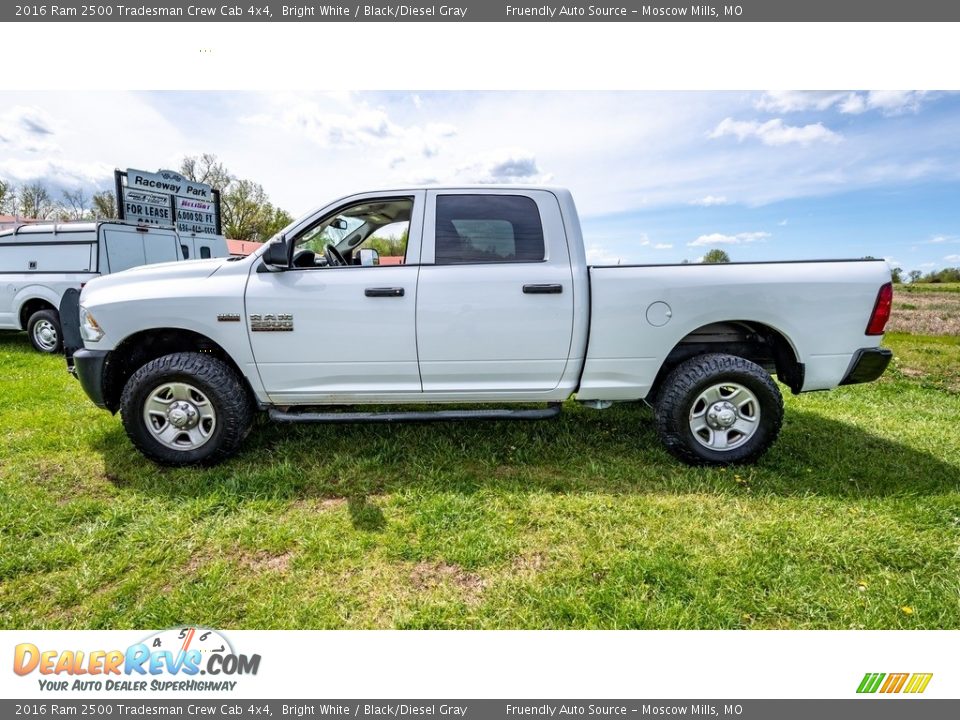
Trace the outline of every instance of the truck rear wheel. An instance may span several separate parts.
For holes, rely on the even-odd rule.
[[[37,351],[50,354],[62,352],[63,348],[61,323],[58,314],[55,310],[46,309],[35,312],[29,317],[27,324],[27,331],[32,346]]]
[[[133,443],[145,456],[158,463],[173,466],[215,464],[235,453],[250,430],[253,417],[253,406],[246,388],[234,370],[223,361],[207,355],[187,352],[163,356],[148,363],[135,372],[127,382],[122,395],[120,409],[125,430]]]
[[[783,400],[777,384],[763,368],[744,358],[716,353],[694,357],[681,364],[668,375],[660,389],[655,406],[656,424],[660,438],[669,452],[686,463],[704,465],[721,465],[753,462],[761,456],[779,435],[783,417]]]

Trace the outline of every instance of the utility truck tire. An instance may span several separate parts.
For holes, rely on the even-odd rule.
[[[50,354],[63,352],[62,331],[59,316],[55,310],[39,310],[30,316],[27,323],[27,330],[30,341],[34,349],[40,352]]]
[[[679,365],[667,376],[658,392],[654,410],[658,433],[667,450],[685,463],[699,465],[722,465],[753,462],[761,456],[779,435],[783,417],[783,400],[777,385],[765,370],[749,360],[731,355],[715,353],[694,357]]]
[[[122,395],[120,409],[125,430],[136,447],[151,460],[169,466],[212,465],[235,453],[250,430],[254,412],[253,404],[241,379],[229,365],[214,357],[198,353],[185,352],[163,356],[148,363],[135,372],[127,382]]]

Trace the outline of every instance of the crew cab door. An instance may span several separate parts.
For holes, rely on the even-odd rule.
[[[292,266],[282,271],[265,272],[260,261],[254,264],[249,277],[245,301],[247,327],[256,366],[267,395],[277,404],[315,404],[386,401],[419,398],[421,391],[415,335],[416,289],[425,192],[375,193],[349,198],[323,210],[291,231],[287,238],[292,247]],[[341,266],[327,266],[323,251],[332,243],[349,263]],[[359,265],[360,249],[381,249],[379,265]],[[380,227],[371,236],[363,222]]]
[[[559,386],[570,354],[574,309],[571,265],[559,203],[551,192],[534,190],[487,191],[473,189],[428,191],[424,229],[424,246],[417,299],[417,340],[423,389],[426,394],[514,399],[534,398]]]

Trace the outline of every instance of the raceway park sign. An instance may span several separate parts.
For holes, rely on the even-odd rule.
[[[162,170],[156,173],[152,173],[133,169],[127,169],[127,187],[161,192],[171,195],[177,195],[190,198],[212,200],[212,187],[207,184],[187,180],[181,175],[175,172],[167,170]]]
[[[116,171],[117,194],[119,199],[120,219],[150,225],[174,225],[180,233],[218,235],[220,228],[220,194],[208,184],[192,181],[171,170],[152,172],[130,168],[126,172]]]

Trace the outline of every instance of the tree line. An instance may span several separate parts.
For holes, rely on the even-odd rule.
[[[191,181],[207,183],[221,192],[221,215],[224,235],[234,239],[264,241],[294,220],[288,212],[274,205],[261,184],[252,180],[236,177],[213,153],[184,157],[179,168],[179,173]],[[117,203],[115,193],[109,190],[89,192],[83,188],[62,190],[58,193],[42,181],[38,180],[18,185],[0,179],[0,213],[41,220],[63,222],[117,218]]]
[[[892,279],[894,283],[960,283],[960,267],[946,268],[938,270],[932,270],[924,274],[918,270],[912,270],[905,273],[901,267],[896,267],[891,269]]]

